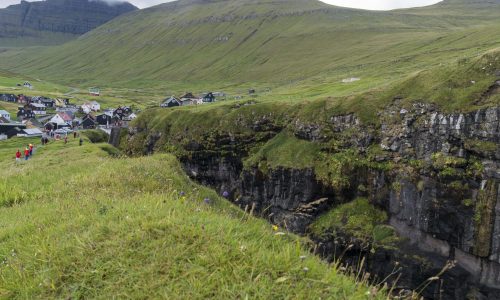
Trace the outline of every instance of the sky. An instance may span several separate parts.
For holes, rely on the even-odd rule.
[[[415,7],[429,5],[439,2],[439,0],[324,0],[323,2],[331,4],[340,6],[358,8],[376,10],[388,10],[392,9],[401,8]],[[138,7],[143,8],[162,3],[170,1],[167,0],[127,0]],[[8,6],[12,4],[16,4],[20,3],[20,0],[0,0],[0,8]],[[121,0],[106,0],[104,1],[114,2]]]

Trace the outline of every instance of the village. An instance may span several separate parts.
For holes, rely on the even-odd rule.
[[[0,91],[0,102],[6,102],[18,106],[16,114],[0,108],[0,140],[16,137],[59,136],[65,136],[77,130],[98,129],[110,133],[112,127],[127,127],[130,121],[136,118],[140,110],[134,109],[128,105],[119,105],[118,107],[102,109],[101,104],[95,100],[86,100],[78,99],[81,104],[72,103],[75,99],[68,97],[29,96],[23,93],[5,93]],[[190,91],[179,97],[173,96],[165,98],[160,104],[160,108],[170,108],[208,104],[227,99],[224,92],[206,92],[197,96]],[[88,89],[88,95],[94,99],[102,96],[99,88],[93,87]],[[17,84],[17,86],[33,92],[34,86],[27,81],[22,84]],[[252,88],[248,94],[256,93]]]
[[[0,93],[0,101],[7,102],[18,105],[17,115],[12,114],[5,110],[0,110],[0,140],[6,139],[17,136],[20,137],[65,136],[77,130],[92,129],[100,129],[109,133],[112,126],[127,126],[129,122],[137,117],[138,110],[134,112],[130,106],[122,105],[115,108],[111,108],[101,109],[101,104],[97,101],[86,101],[80,105],[72,104],[70,98],[52,98],[44,96],[29,96],[22,94],[18,94]],[[98,88],[90,88],[89,95],[95,97],[101,96]],[[23,86],[31,90],[32,86],[29,82],[25,82]]]

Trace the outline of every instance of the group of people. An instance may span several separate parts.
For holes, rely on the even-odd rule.
[[[33,154],[34,145],[32,144],[28,144],[24,150],[23,153],[18,149],[15,155],[16,161],[19,162],[22,158],[24,153],[24,160],[28,160]],[[41,138],[41,144],[46,146],[49,142],[49,138],[45,136]],[[75,131],[73,135],[75,139],[81,135]],[[82,146],[83,144],[83,140],[81,137],[79,140],[79,145]],[[64,139],[64,140],[65,145],[68,141],[68,139],[67,134]]]
[[[34,145],[32,144],[28,144],[30,145],[27,145],[24,151],[24,159],[27,160],[33,155],[33,151]],[[16,161],[20,161],[22,156],[22,154],[20,150],[18,149],[16,153]]]

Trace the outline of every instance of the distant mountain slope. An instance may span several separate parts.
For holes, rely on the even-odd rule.
[[[314,85],[329,85],[332,80],[338,82],[344,76],[362,76],[360,83],[364,89],[372,85],[366,82],[374,79],[373,86],[428,66],[442,63],[449,59],[473,55],[500,45],[500,5],[495,1],[477,1],[470,7],[458,1],[449,1],[440,5],[417,9],[378,12],[339,8],[314,0],[214,0],[210,1],[181,0],[134,12],[118,18],[61,47],[26,51],[9,51],[0,55],[0,68],[11,69],[40,75],[67,82],[88,82],[136,85],[153,85],[165,82],[229,83],[258,82],[265,84],[282,84],[315,78]]]
[[[4,9],[0,9],[0,46],[15,46],[15,41],[22,42],[21,40],[24,39],[33,41],[37,39],[43,44],[51,43],[50,38],[64,37],[69,38],[85,33],[120,15],[137,9],[136,7],[127,2],[110,5],[100,1],[80,0],[46,0],[48,1],[31,2],[23,1],[19,4],[10,6]]]

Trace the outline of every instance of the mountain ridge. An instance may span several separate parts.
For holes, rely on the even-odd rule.
[[[43,75],[52,80],[75,83],[101,84],[105,83],[132,86],[177,85],[179,89],[185,89],[184,85],[217,88],[224,85],[258,83],[272,86],[307,80],[316,80],[315,85],[331,85],[331,81],[339,82],[346,77],[363,77],[362,82],[350,86],[365,88],[387,83],[424,67],[470,56],[500,46],[499,26],[500,6],[495,3],[484,9],[466,10],[457,2],[449,2],[453,9],[437,5],[421,8],[381,12],[336,7],[314,0],[274,1],[216,1],[182,0],[167,3],[134,12],[115,19],[58,48],[43,48],[7,51],[1,54],[0,68]],[[338,87],[346,92],[346,87]]]
[[[120,15],[137,9],[138,8],[127,2],[110,5],[105,2],[100,1],[78,0],[49,0],[45,1],[31,2],[23,1],[19,4],[10,6],[0,10],[0,46],[9,46],[8,39],[34,38],[47,36],[50,32],[57,35],[66,35],[70,38],[83,34],[99,26]]]

